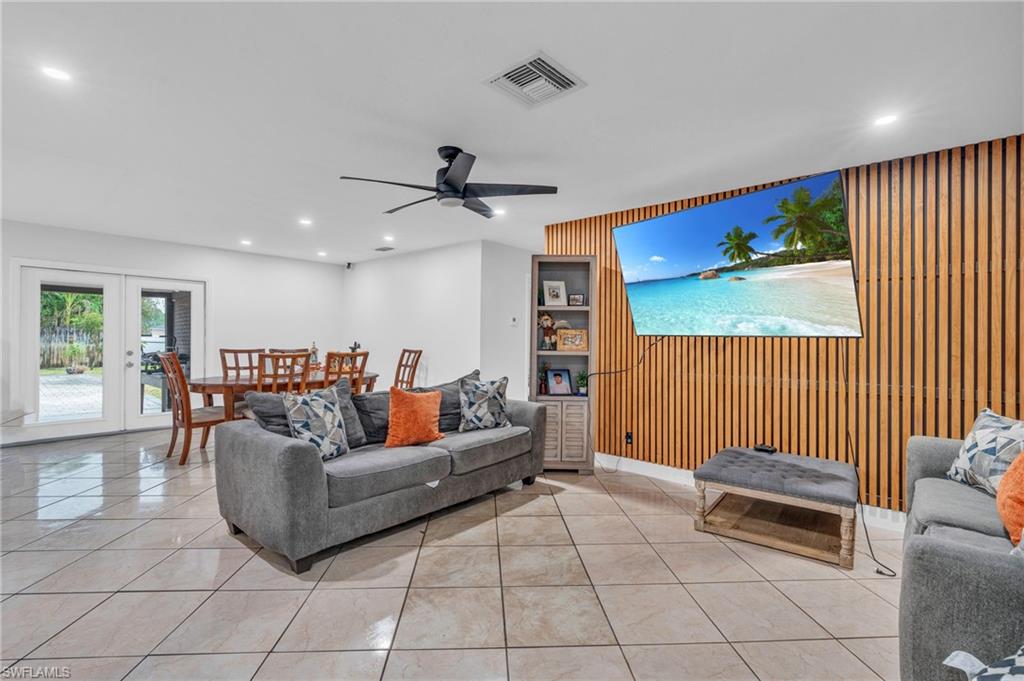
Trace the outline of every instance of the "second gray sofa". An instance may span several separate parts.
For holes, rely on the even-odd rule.
[[[266,431],[254,421],[246,419],[217,425],[215,465],[220,512],[233,532],[242,531],[263,546],[285,555],[296,573],[307,571],[319,552],[517,482],[529,484],[542,472],[546,412],[541,404],[510,400],[506,409],[512,427],[446,433],[444,438],[423,446],[385,448],[382,443],[365,445],[324,463],[313,444]]]
[[[902,681],[963,681],[965,674],[941,664],[952,651],[964,650],[987,664],[1013,654],[1024,641],[1024,560],[1009,553],[1013,547],[996,509],[995,498],[983,491],[945,478],[960,449],[961,440],[914,436],[909,439],[907,449],[907,499],[909,507],[902,567],[903,571],[900,604],[900,662]]]

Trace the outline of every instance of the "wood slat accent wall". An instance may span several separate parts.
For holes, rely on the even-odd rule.
[[[1024,418],[1022,249],[1024,196],[1023,135],[843,170],[864,338],[851,340],[691,337],[670,337],[652,347],[640,368],[627,374],[592,378],[595,450],[691,470],[725,446],[773,443],[782,451],[853,461],[844,437],[848,427],[859,458],[866,503],[893,509],[903,508],[906,438],[915,434],[960,438],[969,430],[979,409],[985,406],[1015,418]],[[599,260],[598,371],[632,366],[655,338],[635,336],[611,232],[613,227],[772,186],[763,185],[554,224],[545,228],[547,254],[594,254]],[[634,445],[625,445],[625,432],[633,431]]]

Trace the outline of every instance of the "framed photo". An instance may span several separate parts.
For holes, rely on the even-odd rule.
[[[581,306],[585,305],[585,299],[584,294],[568,294],[568,306]]]
[[[573,388],[571,379],[571,375],[568,369],[548,369],[546,373],[546,378],[549,395],[573,395]]]
[[[557,329],[557,350],[562,351],[585,352],[589,351],[589,331],[585,329]]]
[[[565,281],[543,281],[544,301],[544,305],[549,306],[567,306]]]

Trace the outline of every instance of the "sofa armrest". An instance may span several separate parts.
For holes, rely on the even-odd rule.
[[[327,532],[328,495],[326,475],[320,454],[312,444],[268,432],[253,421],[245,419],[221,424],[216,427],[215,463],[218,499],[221,515],[263,546],[283,554],[292,560],[305,558],[323,548]]]
[[[913,436],[908,439],[907,446],[907,474],[906,491],[907,511],[911,508],[916,481],[923,478],[944,478],[947,472],[954,461],[962,445],[961,440],[922,436]]]
[[[532,443],[531,451],[535,474],[543,471],[547,411],[543,404],[519,400],[508,400],[506,410],[507,414],[512,425],[529,427],[531,431]]]
[[[963,650],[986,662],[993,662],[1015,652],[1024,639],[1024,561],[1020,557],[932,537],[915,535],[906,540],[904,552],[899,628],[902,678],[906,681],[963,681],[962,673],[942,666],[944,658],[955,650]]]

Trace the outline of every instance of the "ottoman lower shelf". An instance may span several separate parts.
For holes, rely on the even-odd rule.
[[[853,509],[838,507],[828,510],[797,505],[789,501],[761,498],[776,495],[761,494],[751,497],[752,490],[725,491],[705,510],[698,505],[695,526],[697,530],[737,539],[835,564],[843,568],[853,569]],[[702,502],[704,494],[703,484],[698,481],[698,490]],[[847,535],[844,542],[844,528]],[[709,485],[709,489],[719,488]]]

